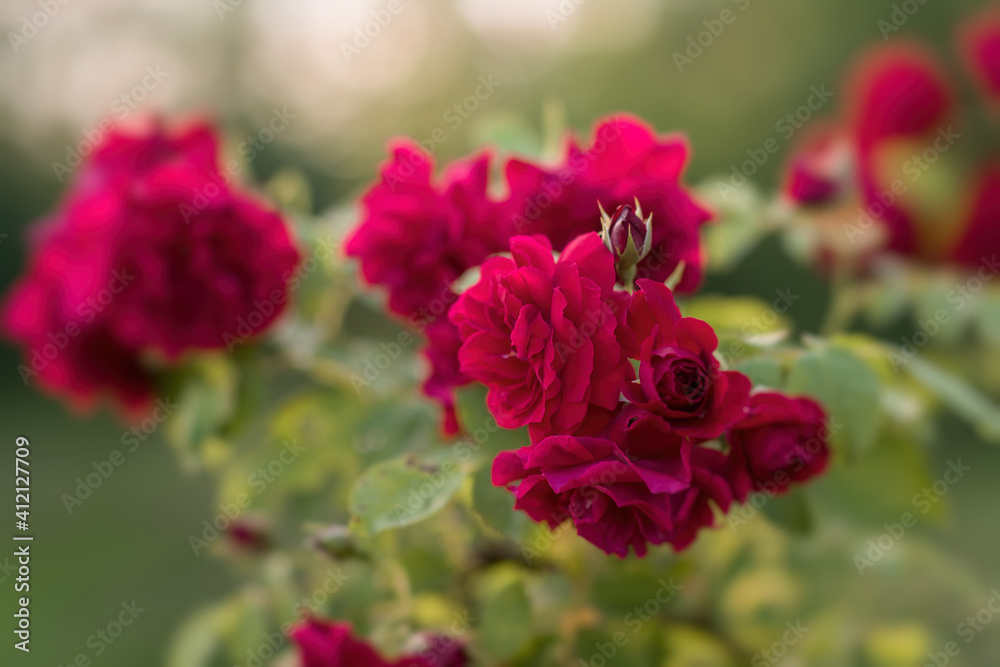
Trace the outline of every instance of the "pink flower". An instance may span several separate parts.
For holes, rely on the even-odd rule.
[[[483,264],[480,281],[465,292],[450,311],[451,321],[457,326],[463,342],[459,354],[462,373],[488,387],[487,405],[500,426],[515,429],[529,424],[534,435],[573,433],[593,409],[610,411],[616,408],[629,365],[618,338],[625,335],[624,324],[627,294],[614,291],[615,277],[612,257],[595,232],[576,238],[555,261],[549,241],[543,236],[514,237],[509,244],[513,258],[492,257]]]
[[[516,498],[515,508],[523,510],[535,521],[547,523],[552,530],[569,518],[573,522],[579,535],[607,553],[625,557],[632,547],[638,556],[645,555],[649,544],[671,543],[679,550],[688,546],[699,529],[713,522],[712,502],[726,510],[734,498],[725,477],[726,456],[718,451],[694,445],[671,429],[663,419],[634,406],[623,407],[602,437],[551,436],[530,447],[497,455],[493,465],[493,484],[512,488]]]
[[[470,662],[463,646],[455,641],[448,641],[442,636],[430,636],[426,647],[420,654],[403,656],[394,661],[384,659],[368,643],[353,636],[351,627],[346,623],[328,622],[312,618],[290,631],[290,637],[299,645],[300,667],[464,667]]]
[[[637,197],[645,215],[652,214],[653,243],[651,252],[638,267],[638,277],[664,282],[682,260],[687,264],[678,289],[683,292],[694,291],[701,280],[703,261],[699,239],[699,228],[711,218],[711,213],[697,203],[680,181],[691,149],[680,135],[659,137],[639,119],[623,115],[605,120],[596,125],[590,147],[581,148],[573,137],[569,139],[564,158],[557,167],[548,168],[517,159],[508,162],[506,172],[510,193],[507,203],[507,221],[516,234],[544,234],[558,251],[582,233],[600,230],[599,201],[609,213],[621,205],[632,205]]]
[[[730,430],[726,436],[730,449],[730,477],[738,502],[744,502],[753,491],[766,491],[772,494],[785,492],[792,482],[803,482],[823,472],[829,460],[828,432],[825,413],[820,405],[808,398],[793,398],[774,392],[763,392],[752,395],[747,416]]]
[[[35,231],[27,270],[8,295],[3,315],[6,334],[26,347],[26,361],[20,370],[26,383],[32,378],[51,391],[67,395],[76,406],[87,407],[102,393],[109,392],[127,409],[137,410],[147,403],[153,391],[154,375],[143,360],[151,356],[169,364],[189,350],[213,350],[238,344],[266,329],[281,313],[288,296],[287,281],[300,258],[282,218],[228,182],[217,167],[218,144],[211,127],[198,125],[176,133],[157,126],[137,135],[115,130],[80,168],[58,211]]]
[[[730,425],[743,417],[751,386],[749,379],[741,373],[721,370],[714,353],[718,346],[718,340],[712,328],[705,322],[691,318],[682,318],[669,289],[665,285],[642,279],[629,307],[628,324],[635,337],[638,350],[639,368],[637,381],[625,384],[623,393],[630,402],[663,417],[677,433],[708,439],[718,436]]]
[[[457,361],[450,353],[457,351],[457,336],[447,323],[447,311],[457,297],[451,286],[467,269],[478,265],[490,254],[506,250],[509,234],[502,228],[497,206],[487,196],[490,155],[485,153],[449,165],[439,183],[432,180],[433,161],[411,142],[400,142],[394,145],[392,158],[382,168],[380,180],[363,198],[365,209],[363,218],[346,242],[346,253],[359,259],[365,280],[388,288],[390,310],[406,319],[410,325],[427,334],[429,341],[423,352],[431,364],[431,373],[424,386],[425,393],[440,402],[444,409],[443,431],[452,435],[459,430],[454,408],[454,389],[468,381],[457,369]]]

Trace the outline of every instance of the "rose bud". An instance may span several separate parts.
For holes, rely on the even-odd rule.
[[[268,530],[262,521],[254,520],[237,520],[230,525],[228,532],[229,539],[240,551],[255,552],[260,553],[268,550],[271,545],[271,541]]]
[[[618,207],[612,216],[608,216],[600,204],[601,220],[604,231],[603,238],[605,245],[614,255],[616,272],[621,281],[627,288],[632,289],[638,265],[650,252],[652,244],[652,235],[651,230],[652,214],[643,219],[641,207],[636,199],[636,206],[623,205]]]

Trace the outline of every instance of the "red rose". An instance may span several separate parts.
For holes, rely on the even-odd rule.
[[[486,153],[449,164],[439,183],[432,182],[433,161],[411,142],[400,142],[394,146],[392,159],[382,167],[380,180],[362,199],[365,209],[363,219],[346,241],[346,253],[360,261],[362,272],[367,282],[387,287],[389,295],[389,307],[396,314],[413,319],[435,319],[443,315],[453,300],[451,286],[467,269],[480,264],[489,254],[506,250],[506,236],[495,222],[495,206],[487,196],[490,156]]]
[[[102,392],[111,392],[126,408],[138,409],[150,399],[154,379],[142,360],[149,354],[169,362],[191,349],[212,350],[239,344],[268,327],[280,314],[288,297],[286,283],[299,258],[282,218],[227,182],[217,165],[217,141],[211,128],[200,125],[173,134],[158,126],[139,135],[118,131],[109,135],[79,171],[59,210],[36,231],[27,271],[10,292],[3,314],[6,333],[27,347],[22,376],[26,382],[35,376],[49,390],[69,395],[74,404],[87,406]]]
[[[645,215],[652,214],[652,251],[638,266],[638,277],[664,282],[682,260],[687,264],[678,289],[683,292],[694,291],[701,279],[703,261],[699,238],[699,227],[711,218],[711,213],[699,205],[681,183],[681,177],[690,152],[686,139],[678,135],[659,137],[639,119],[620,115],[601,122],[595,127],[590,147],[581,148],[573,137],[569,140],[564,158],[559,166],[547,168],[520,160],[511,160],[505,168],[511,194],[506,203],[507,221],[516,234],[544,234],[558,251],[582,233],[600,230],[599,201],[608,212],[622,205],[632,205],[637,198]]]
[[[699,529],[713,522],[712,502],[727,510],[733,496],[724,475],[726,457],[721,452],[694,445],[671,430],[663,419],[632,405],[621,410],[602,437],[551,436],[515,452],[501,452],[493,462],[493,484],[512,488],[517,499],[514,507],[525,511],[533,520],[546,523],[553,529],[569,518],[581,536],[608,553],[626,557],[631,546],[639,557],[645,555],[649,544],[671,543],[679,550],[688,546]]]
[[[364,197],[365,215],[346,242],[346,254],[359,259],[365,280],[388,288],[390,310],[427,335],[429,342],[423,353],[431,364],[431,372],[424,386],[424,392],[444,406],[443,430],[451,435],[459,429],[454,408],[454,388],[469,382],[457,369],[457,335],[447,321],[447,311],[457,298],[451,286],[467,269],[478,265],[490,254],[506,250],[508,233],[501,228],[496,204],[487,197],[490,155],[486,153],[450,164],[438,184],[432,181],[433,162],[419,147],[409,142],[399,142],[393,149],[393,158],[382,167],[380,180]]]
[[[290,637],[300,646],[300,667],[464,667],[470,662],[463,646],[458,642],[443,636],[429,636],[425,649],[418,654],[404,656],[394,661],[383,659],[367,642],[353,637],[350,625],[343,623],[326,622],[318,619],[310,619],[290,632]]]
[[[984,94],[993,102],[1000,101],[1000,12],[995,8],[991,8],[970,17],[960,31],[958,41],[966,66],[975,78]]]
[[[967,266],[984,268],[991,274],[995,274],[997,270],[996,253],[1000,251],[1000,178],[1000,163],[994,163],[984,167],[974,186],[972,206],[964,224],[961,238],[951,253],[951,257],[956,261]]]
[[[823,472],[829,460],[828,432],[825,413],[820,405],[808,398],[793,398],[774,392],[763,392],[752,395],[747,416],[730,430],[726,437],[730,447],[730,477],[737,499],[743,503],[753,491],[766,491],[773,494],[785,492],[792,482],[802,482]]]
[[[692,318],[682,318],[669,289],[665,285],[642,279],[629,307],[628,324],[637,341],[639,362],[638,380],[624,385],[623,393],[630,402],[662,416],[679,433],[706,439],[714,438],[743,416],[751,386],[749,379],[741,373],[721,370],[714,353],[719,344],[713,329],[705,322]]]
[[[480,281],[465,292],[450,311],[451,321],[458,327],[463,343],[459,353],[462,373],[488,387],[488,408],[503,428],[515,428],[531,425],[533,435],[573,432],[585,419],[592,408],[609,411],[616,408],[629,363],[617,337],[624,335],[626,293],[614,292],[615,276],[612,257],[595,232],[576,238],[555,261],[550,243],[545,237],[514,237],[509,244],[513,258],[492,257],[483,264]]]

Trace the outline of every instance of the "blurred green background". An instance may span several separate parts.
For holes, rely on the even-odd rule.
[[[197,0],[129,2],[97,1],[67,4],[16,53],[9,43],[0,48],[0,282],[7,286],[24,264],[23,231],[56,204],[62,188],[51,167],[74,144],[141,81],[148,66],[161,65],[169,74],[124,121],[150,113],[215,115],[234,147],[266,124],[276,106],[297,116],[251,163],[261,184],[283,167],[296,167],[309,175],[318,211],[353,196],[372,179],[389,136],[429,137],[437,127],[447,130],[438,157],[462,156],[486,139],[516,134],[532,148],[541,145],[546,106],[562,106],[567,124],[585,136],[595,118],[617,110],[639,114],[662,131],[683,130],[695,147],[688,182],[724,172],[775,133],[774,123],[803,103],[814,85],[839,90],[822,115],[838,112],[842,71],[859,50],[883,40],[877,21],[890,18],[894,3],[883,0],[794,1],[590,0],[577,4],[529,0],[401,0],[403,9],[348,63],[342,47],[383,3],[261,0],[225,4]],[[70,665],[80,652],[108,667],[160,664],[170,636],[186,613],[234,588],[235,578],[225,564],[207,555],[194,557],[186,540],[214,510],[213,482],[205,475],[187,475],[157,434],[145,443],[70,516],[60,497],[118,448],[123,427],[106,413],[79,418],[20,382],[17,351],[0,347],[0,422],[7,454],[0,456],[0,475],[11,480],[14,437],[24,435],[32,442],[32,652],[28,657],[12,650],[12,577],[0,568],[5,632],[0,665]],[[974,469],[948,496],[950,521],[916,528],[951,556],[960,571],[940,571],[935,587],[959,579],[981,583],[983,603],[1000,583],[995,483],[1000,453],[977,440],[963,424],[944,418],[930,471],[939,474],[957,457]],[[766,296],[791,283],[804,298],[791,314],[801,330],[815,330],[828,303],[825,285],[817,276],[787,260],[776,243],[765,243],[733,275],[711,277],[705,291]],[[925,38],[953,63],[952,30],[959,17],[984,3],[953,0],[925,3],[891,39]],[[934,608],[911,610],[885,600],[885,625],[924,616],[936,651],[963,618]],[[701,55],[679,72],[673,56],[726,8],[737,16]],[[116,618],[121,603],[134,601],[146,611],[98,658],[87,638]],[[445,114],[491,73],[503,86],[456,128]],[[1000,623],[963,650],[960,665],[994,665],[1000,652]],[[808,592],[835,600],[823,581],[853,574],[851,562],[820,568],[798,561]],[[915,571],[887,564],[868,575],[877,582],[920,588],[936,570]],[[20,30],[24,17],[40,10],[35,1],[6,0],[0,10],[3,33]],[[766,192],[774,188],[792,142],[782,142],[782,150],[755,177]],[[872,538],[882,524],[899,516],[872,516]],[[1,566],[14,547],[0,549]]]

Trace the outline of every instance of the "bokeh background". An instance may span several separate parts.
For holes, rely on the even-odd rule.
[[[534,152],[547,141],[546,127],[562,122],[586,135],[594,120],[615,110],[637,113],[663,131],[684,130],[695,148],[688,181],[697,183],[741,161],[775,132],[775,123],[804,102],[815,85],[838,91],[845,67],[860,50],[884,40],[877,23],[891,16],[891,0],[398,0],[402,9],[363,47],[355,32],[388,4],[382,0],[74,0],[5,0],[0,7],[0,285],[6,287],[23,266],[23,231],[56,204],[63,186],[53,166],[108,117],[128,123],[150,114],[214,116],[225,130],[232,151],[267,125],[277,109],[295,117],[250,162],[253,179],[262,184],[289,167],[307,175],[317,211],[352,198],[373,178],[390,136],[432,138],[439,159],[456,157],[487,141],[506,140],[508,146]],[[70,515],[60,497],[120,445],[123,426],[107,413],[79,417],[21,383],[16,350],[0,347],[0,469],[3,480],[12,480],[13,438],[23,434],[32,440],[33,633],[30,657],[12,650],[13,577],[1,568],[3,636],[0,665],[69,665],[79,652],[106,666],[160,665],[170,638],[187,612],[231,590],[237,581],[228,565],[208,556],[193,557],[186,538],[214,508],[212,479],[187,472],[156,433]],[[1000,454],[956,420],[943,416],[930,470],[943,471],[957,457],[974,469],[947,497],[947,518],[914,530],[949,556],[950,560],[916,569],[888,564],[869,575],[874,584],[981,591],[983,604],[1000,581],[1000,536],[995,512]],[[816,330],[828,303],[825,282],[767,241],[731,275],[711,277],[704,291],[769,297],[779,279],[804,296],[791,314],[800,331]],[[916,609],[888,596],[883,601],[883,644],[913,644],[915,633],[936,650],[975,606],[951,601]],[[923,38],[954,63],[952,27],[981,1],[953,0],[925,3],[891,39]],[[811,564],[801,563],[805,595],[817,595],[817,605],[852,607],[831,584],[853,567],[850,562]],[[145,612],[99,656],[87,640],[133,599]],[[726,8],[737,18],[681,72],[673,57]],[[1000,654],[1000,623],[979,635],[954,664],[992,666]],[[59,7],[44,27],[15,48],[8,37],[45,4]],[[448,112],[480,86],[480,76],[503,84],[465,118]],[[783,162],[794,142],[781,140],[782,149],[754,177],[765,192],[777,187]],[[844,95],[839,91],[818,116],[837,114]],[[894,516],[872,516],[871,538]],[[904,652],[899,665],[921,665]],[[0,567],[12,550],[1,548]]]

